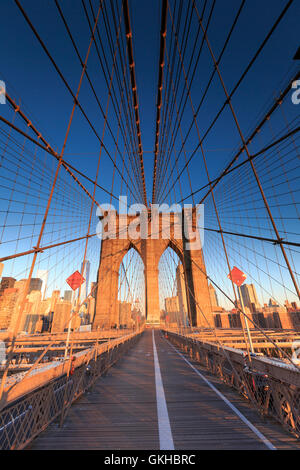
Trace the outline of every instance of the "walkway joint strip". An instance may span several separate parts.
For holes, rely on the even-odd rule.
[[[186,357],[180,352],[168,341],[168,343],[176,352],[194,371],[227,405],[249,428],[266,446],[270,450],[277,450],[277,448],[257,429],[238,409],[218,390],[204,375],[200,373],[198,369],[192,365]]]
[[[158,424],[159,432],[160,450],[174,450],[174,443],[170,424],[168,411],[166,402],[164,389],[161,374],[159,362],[157,352],[154,334],[154,330],[152,330],[153,353],[154,357],[155,378],[156,392],[157,408]]]

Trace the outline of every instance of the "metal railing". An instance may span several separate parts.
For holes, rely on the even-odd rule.
[[[23,449],[37,436],[49,426],[55,419],[60,418],[62,423],[71,404],[90,388],[100,376],[104,374],[114,363],[120,359],[137,340],[142,332],[138,332],[111,341],[74,355],[74,365],[71,369],[70,374],[64,373],[18,398],[5,407],[0,413],[0,449],[4,450]]]
[[[207,370],[229,386],[234,388],[246,399],[253,403],[262,415],[272,417],[283,425],[285,429],[300,439],[300,373],[298,367],[270,358],[258,356],[253,356],[250,364],[247,354],[241,350],[204,342],[200,340],[166,330],[169,341],[175,346],[184,351],[193,360],[200,363]]]

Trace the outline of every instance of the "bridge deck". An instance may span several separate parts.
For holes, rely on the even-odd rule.
[[[216,379],[206,374],[203,370],[197,369],[205,377],[238,409],[241,415],[237,415],[223,399],[191,367],[156,330],[154,336],[163,387],[160,387],[154,365],[155,359],[152,331],[146,331],[135,347],[114,367],[108,372],[107,376],[99,379],[91,391],[75,403],[70,410],[63,427],[53,424],[33,442],[30,449],[102,449],[107,450],[130,449],[158,450],[163,448],[164,438],[177,449],[187,450],[206,449],[266,449],[272,445],[279,449],[299,449],[299,442],[284,431],[280,425],[270,420],[264,421],[253,408],[235,393]],[[160,424],[164,427],[163,433],[159,433]],[[251,427],[250,422],[255,428],[255,433]],[[164,408],[164,396],[167,410]]]

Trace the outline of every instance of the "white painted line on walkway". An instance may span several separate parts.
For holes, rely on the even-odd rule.
[[[174,450],[174,445],[167,407],[164,390],[159,363],[156,346],[154,334],[154,330],[152,330],[153,351],[154,357],[155,376],[156,394],[157,406],[158,424],[159,432],[160,450]]]
[[[224,395],[202,374],[193,366],[185,356],[181,353],[168,341],[170,345],[177,353],[194,371],[200,377],[227,405],[253,432],[266,446],[270,450],[277,450],[275,446],[251,423]]]

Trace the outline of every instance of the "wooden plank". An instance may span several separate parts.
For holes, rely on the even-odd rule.
[[[162,373],[175,445],[176,449],[189,450],[197,449],[240,450],[263,450],[267,448],[257,437],[201,379],[178,355],[165,339],[159,339],[157,342]],[[249,420],[276,448],[283,449],[300,449],[300,443],[283,429],[281,425],[270,419],[263,420],[254,407],[240,397],[236,392],[200,367],[196,362],[191,363]],[[170,361],[172,357],[172,366],[170,369]]]
[[[142,449],[147,450],[159,450],[159,444],[152,341],[152,332],[148,329],[132,350],[111,369],[106,376],[99,379],[91,391],[75,403],[71,408],[62,429],[56,424],[52,425],[31,444],[30,449],[79,449],[128,450]],[[161,336],[160,331],[155,331],[155,338],[175,448],[184,450],[219,449],[238,449],[247,450],[266,449],[265,445],[201,379]],[[234,391],[220,382],[213,376],[208,378],[276,447],[284,449],[299,449],[298,441],[290,435],[278,424],[270,420],[263,420],[256,411]]]
[[[144,334],[135,347],[108,372],[107,376],[99,379],[91,391],[73,405],[65,422],[63,428],[58,428],[55,423],[32,444],[31,449],[158,449],[158,434],[155,389],[153,378],[154,374],[153,356],[151,335]]]

